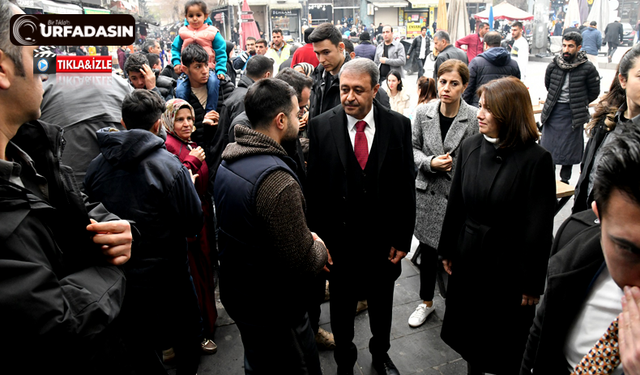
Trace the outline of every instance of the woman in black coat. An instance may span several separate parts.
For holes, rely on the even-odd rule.
[[[441,335],[444,341],[468,361],[470,373],[517,374],[519,369],[528,334],[539,298],[543,291],[548,259],[552,241],[554,211],[556,206],[554,168],[551,155],[536,143],[539,138],[528,91],[521,81],[513,77],[493,80],[480,88],[479,134],[464,141],[459,152],[438,249],[446,271],[450,274],[445,315]]]

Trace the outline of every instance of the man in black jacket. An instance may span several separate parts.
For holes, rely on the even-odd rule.
[[[312,100],[310,108],[310,119],[323,113],[339,104],[340,104],[339,79],[340,70],[345,63],[351,60],[349,56],[344,53],[345,47],[340,32],[330,23],[326,23],[317,27],[309,37],[309,41],[313,44],[314,50],[318,56],[320,64],[315,70],[312,76],[314,82],[312,90]],[[383,90],[378,90],[378,94],[376,97],[385,107],[390,108],[388,96]]]
[[[4,0],[0,0],[0,135],[0,261],[0,328],[3,338],[0,342],[0,352],[5,363],[16,371],[25,374],[55,373],[74,374],[98,373],[103,374],[123,373],[117,365],[119,357],[110,339],[114,330],[113,324],[123,305],[125,278],[118,266],[129,260],[131,252],[131,231],[129,223],[109,213],[99,204],[86,204],[74,181],[71,169],[60,164],[63,142],[61,128],[38,121],[43,92],[41,78],[33,73],[33,54],[35,47],[18,47],[9,42],[9,21],[12,15],[24,13],[17,7]],[[34,361],[34,349],[38,358]]]
[[[435,61],[434,66],[433,78],[437,81],[437,73],[438,69],[443,62],[450,59],[458,59],[468,65],[468,58],[466,53],[450,44],[450,35],[445,31],[441,30],[436,32],[434,36],[434,47],[438,52],[438,56]]]
[[[199,234],[203,224],[201,203],[189,172],[174,155],[166,150],[163,140],[157,136],[160,126],[160,118],[165,108],[161,99],[147,90],[136,90],[126,96],[122,105],[122,122],[126,132],[108,128],[99,130],[97,134],[101,152],[90,164],[85,179],[85,190],[92,200],[102,202],[108,209],[122,217],[135,221],[141,233],[134,259],[125,266],[128,285],[125,308],[122,315],[124,338],[136,370],[145,373],[155,368],[158,372],[163,367],[154,351],[160,343],[167,341],[174,347],[179,373],[195,375],[199,362],[200,345],[204,338],[199,308],[187,261],[187,238]]]
[[[575,369],[578,374],[613,373],[637,374],[638,365],[640,316],[637,309],[640,302],[640,256],[638,252],[640,244],[640,131],[636,128],[629,128],[604,149],[602,162],[596,174],[594,186],[596,200],[592,205],[593,211],[584,211],[570,217],[558,231],[549,263],[546,290],[536,314],[522,362],[520,375],[543,374],[569,374]],[[611,332],[618,345],[611,356],[595,354],[594,344],[605,336],[605,332]],[[609,366],[608,372],[600,372],[595,366],[600,363]],[[611,331],[607,330],[617,320],[617,328]],[[580,366],[587,362],[587,367]]]
[[[511,59],[510,54],[506,49],[500,46],[501,42],[501,37],[498,32],[492,31],[485,34],[484,41],[486,51],[473,59],[469,65],[470,77],[468,85],[463,94],[463,99],[469,104],[478,107],[478,103],[479,99],[476,94],[477,89],[489,81],[507,76],[513,76],[519,79],[521,78],[520,71],[517,62]]]
[[[426,37],[427,27],[423,26],[421,29],[421,34],[414,39],[407,53],[407,60],[411,61],[415,64],[418,64],[418,80],[424,73],[424,65],[426,57],[430,54],[430,40]]]
[[[583,126],[590,118],[588,105],[597,98],[600,92],[600,80],[598,72],[593,64],[589,62],[584,51],[580,51],[582,40],[582,36],[574,31],[563,36],[562,44],[563,54],[556,56],[552,62],[548,65],[545,76],[545,85],[548,91],[541,116],[541,122],[543,126],[541,145],[551,152],[555,165],[561,165],[560,179],[568,184],[572,173],[572,165],[581,163],[584,146],[583,135]]]
[[[624,35],[623,26],[620,22],[620,18],[618,16],[614,22],[607,25],[605,29],[605,37],[604,42],[608,43],[608,62],[611,63],[613,54],[616,52],[618,45],[622,43]]]

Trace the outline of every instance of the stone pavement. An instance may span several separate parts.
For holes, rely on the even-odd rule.
[[[418,328],[410,328],[407,323],[408,318],[420,302],[419,291],[420,282],[417,268],[408,260],[404,258],[402,274],[396,282],[394,297],[393,320],[391,335],[391,348],[389,353],[401,374],[466,374],[466,362],[440,339],[440,331],[445,305],[443,298],[437,292],[434,301],[437,310],[427,319],[424,325]],[[215,355],[202,356],[198,374],[221,375],[244,375],[242,342],[237,327],[226,314],[222,305],[218,303],[219,315],[218,326],[214,339],[218,346],[218,351]],[[371,356],[368,350],[368,342],[371,337],[368,319],[368,312],[364,311],[356,317],[354,342],[358,349],[358,360],[353,372],[359,375],[376,374],[371,365]],[[320,350],[321,365],[324,374],[335,374],[337,370],[333,357],[333,352]],[[322,304],[321,327],[330,331],[329,302]],[[278,349],[269,347],[269,322],[265,322],[264,340],[264,350],[272,350],[274,356],[278,356]],[[256,306],[256,314],[260,314],[260,310],[269,306]],[[264,293],[270,293],[267,288]]]

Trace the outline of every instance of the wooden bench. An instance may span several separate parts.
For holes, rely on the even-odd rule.
[[[557,215],[558,213],[566,204],[575,193],[575,188],[572,186],[562,182],[556,179],[556,197],[558,200],[555,213]]]

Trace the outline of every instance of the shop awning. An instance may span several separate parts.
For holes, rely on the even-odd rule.
[[[413,8],[422,8],[437,7],[438,5],[438,1],[436,0],[409,0],[409,1],[412,5]]]
[[[23,9],[25,8],[38,9],[43,9],[43,6],[41,1],[35,0],[18,0],[17,3],[18,6]]]
[[[269,0],[250,0],[252,1],[248,1],[248,5],[251,6],[264,6],[269,4]]]
[[[105,9],[91,8],[84,7],[84,13],[87,14],[110,14],[110,10]]]
[[[44,13],[59,14],[83,14],[82,8],[76,5],[72,4],[64,3],[60,3],[48,0],[42,0],[43,8]]]
[[[409,2],[405,1],[393,0],[389,1],[385,1],[381,0],[383,1],[372,1],[372,4],[377,7],[381,8],[392,7],[407,7]]]
[[[273,3],[269,5],[270,9],[279,9],[283,10],[294,9],[301,9],[302,5],[299,3]]]

